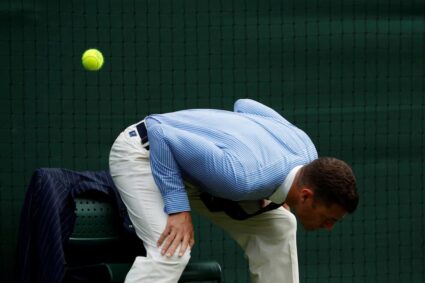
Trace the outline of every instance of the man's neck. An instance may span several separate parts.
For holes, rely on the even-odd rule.
[[[292,207],[296,205],[298,201],[299,185],[300,182],[299,182],[302,175],[303,168],[301,168],[297,173],[291,186],[288,192],[287,197],[285,203],[290,207]]]

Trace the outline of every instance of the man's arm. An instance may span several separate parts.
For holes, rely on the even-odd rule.
[[[194,237],[194,232],[188,197],[182,179],[180,169],[174,157],[174,155],[170,147],[170,142],[161,124],[158,124],[149,129],[150,153],[151,165],[154,179],[160,190],[164,201],[165,211],[169,215],[166,226],[157,242],[157,246],[161,248],[161,254],[168,257],[172,257],[180,244],[179,256],[183,256],[188,247],[192,248],[195,242]]]
[[[161,255],[172,256],[180,244],[179,256],[183,255],[187,248],[194,246],[194,232],[187,193],[183,182],[181,168],[198,176],[205,176],[206,173],[214,172],[214,176],[223,176],[222,171],[231,171],[232,168],[226,155],[219,147],[206,139],[185,131],[180,130],[163,124],[156,124],[148,128],[148,133],[150,145],[150,154],[152,173],[156,183],[160,190],[164,201],[165,211],[169,216],[167,220],[166,227],[157,242],[158,247],[161,246]],[[231,177],[235,174],[226,174]],[[222,178],[214,178],[215,181]]]
[[[150,157],[153,177],[162,195],[164,201],[165,211],[168,214],[176,213],[186,211],[190,211],[190,207],[188,198],[182,178],[181,174],[181,170],[176,160],[172,147],[173,139],[169,137],[174,135],[173,129],[161,124],[155,124],[154,126],[148,128],[148,134],[150,146]]]

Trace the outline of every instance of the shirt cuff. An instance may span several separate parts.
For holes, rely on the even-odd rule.
[[[164,209],[165,213],[169,214],[182,212],[187,211],[191,211],[188,196],[186,192],[177,192],[163,197],[164,203]]]

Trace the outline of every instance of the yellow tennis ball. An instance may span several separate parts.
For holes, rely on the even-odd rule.
[[[82,64],[86,70],[93,71],[95,71],[100,70],[104,62],[104,59],[102,54],[99,50],[95,49],[88,49],[83,53],[82,58]]]

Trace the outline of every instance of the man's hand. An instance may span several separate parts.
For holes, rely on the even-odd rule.
[[[183,256],[185,252],[188,247],[192,248],[195,242],[194,239],[194,231],[190,212],[182,212],[178,213],[169,215],[167,222],[167,225],[164,231],[161,235],[157,243],[158,247],[162,245],[161,254],[169,257],[173,256],[178,246],[181,244],[179,252],[179,256]]]

